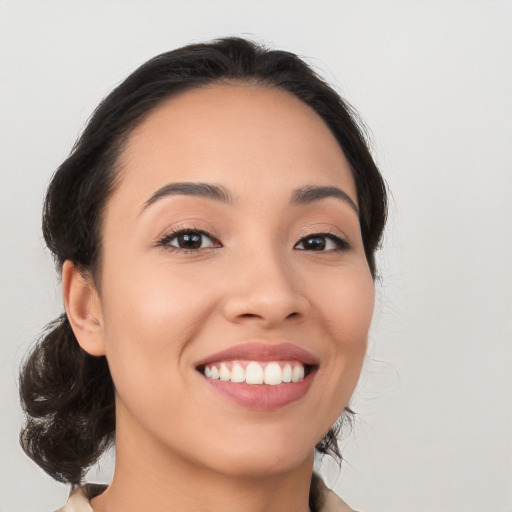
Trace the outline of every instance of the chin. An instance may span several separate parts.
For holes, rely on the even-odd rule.
[[[215,465],[220,473],[236,478],[263,478],[291,472],[306,464],[312,467],[314,458],[314,446],[305,450],[306,443],[297,441],[293,443],[270,443],[266,443],[263,447],[260,442],[240,445],[234,443],[229,446],[221,456],[214,454]]]

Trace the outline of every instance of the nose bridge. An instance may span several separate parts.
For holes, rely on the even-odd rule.
[[[268,242],[257,246],[248,246],[240,252],[232,263],[232,269],[227,287],[227,294],[225,304],[225,314],[232,321],[239,321],[243,319],[253,319],[268,327],[292,317],[296,318],[304,315],[307,309],[307,301],[301,292],[299,279],[285,251],[280,250],[277,244],[272,244]]]

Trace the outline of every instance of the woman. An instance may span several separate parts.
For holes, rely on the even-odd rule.
[[[45,202],[43,232],[61,273],[66,314],[51,324],[22,369],[21,394],[28,420],[20,439],[27,454],[55,479],[74,485],[65,511],[128,512],[132,510],[315,511],[351,510],[312,474],[314,449],[341,458],[336,440],[337,419],[351,413],[347,406],[361,370],[374,303],[375,254],[385,222],[386,196],[384,183],[347,105],[301,59],[287,52],[267,50],[241,38],[227,38],[210,43],[192,45],[158,56],[141,66],[101,103],[72,152],[52,179]],[[80,485],[85,472],[115,439],[116,467],[110,486]]]

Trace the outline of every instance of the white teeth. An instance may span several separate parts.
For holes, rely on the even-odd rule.
[[[225,381],[229,381],[231,377],[229,369],[228,369],[224,363],[223,362],[220,366],[219,375],[220,380]]]
[[[204,376],[215,380],[228,381],[235,383],[259,384],[274,385],[278,385],[282,383],[298,382],[303,380],[305,375],[305,370],[303,365],[299,363],[294,364],[293,368],[291,363],[285,363],[282,368],[280,363],[276,361],[262,364],[255,361],[249,361],[245,369],[241,364],[234,362],[230,370],[227,363],[222,363],[204,367]]]
[[[231,382],[240,383],[245,381],[245,372],[243,368],[238,364],[235,363],[231,371]]]
[[[286,383],[288,383],[292,381],[292,369],[290,364],[286,364],[283,369],[282,372],[282,381]]]
[[[292,382],[297,382],[303,380],[304,376],[304,367],[301,365],[297,365],[293,368],[292,375]]]
[[[264,373],[264,380],[265,384],[272,385],[277,385],[282,383],[283,379],[283,373],[278,363],[277,362],[273,362],[266,365]]]
[[[214,379],[219,379],[219,372],[216,366],[212,366],[211,369],[211,378]]]
[[[256,362],[250,362],[246,368],[246,382],[249,384],[262,384],[264,375],[263,370],[260,365]]]

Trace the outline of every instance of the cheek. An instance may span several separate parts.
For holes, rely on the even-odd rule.
[[[128,278],[123,278],[115,269],[104,281],[104,307],[106,326],[115,339],[121,331],[130,338],[136,335],[143,338],[139,341],[152,338],[160,340],[163,346],[168,346],[171,340],[184,338],[197,325],[197,319],[208,312],[208,304],[211,300],[209,295],[212,287],[204,286],[199,289],[200,283],[196,282],[184,273],[174,269],[166,269],[165,265],[149,265],[138,270],[136,265],[132,265]]]
[[[362,344],[365,345],[373,314],[374,302],[374,284],[369,270],[362,263],[360,267],[352,268],[341,275],[324,283],[323,289],[322,306],[317,307],[322,313],[324,324],[332,335],[333,339],[340,348],[347,349],[356,348]],[[318,296],[322,293],[322,289],[318,289]]]
[[[330,339],[328,359],[328,372],[332,379],[332,390],[336,397],[343,398],[348,401],[358,381],[367,348],[367,338],[373,314],[374,302],[374,284],[370,273],[366,266],[362,265],[333,280],[324,283],[322,302],[316,309],[322,313],[319,322],[323,328],[326,336]]]
[[[131,270],[129,279],[122,279],[118,270],[113,270],[104,281],[103,294],[106,354],[115,384],[119,393],[140,393],[145,389],[153,387],[164,393],[179,380],[179,375],[187,361],[182,356],[183,349],[195,338],[210,310],[213,301],[207,289],[194,294],[190,281],[176,276],[172,277],[158,268],[153,271],[138,271],[134,265]]]

